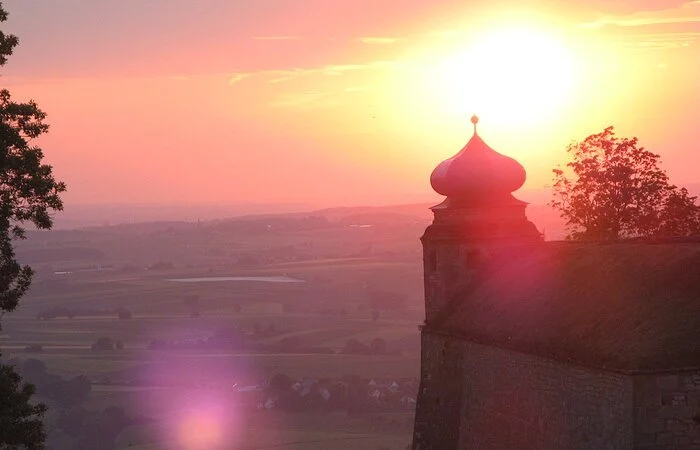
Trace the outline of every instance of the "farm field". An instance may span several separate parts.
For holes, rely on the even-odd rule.
[[[410,442],[413,408],[420,368],[419,326],[422,320],[422,270],[418,232],[396,232],[352,229],[332,223],[317,230],[287,230],[260,235],[259,230],[240,232],[225,231],[231,224],[217,222],[204,227],[164,224],[125,230],[120,227],[41,233],[22,243],[19,251],[37,271],[36,281],[16,312],[3,318],[0,345],[3,360],[27,371],[23,376],[38,385],[37,397],[50,407],[46,417],[49,448],[79,448],[92,445],[108,448],[383,449],[404,449]],[[197,411],[204,399],[213,399],[228,413],[193,424],[172,419]],[[116,414],[122,417],[119,431],[99,431],[110,438],[92,442],[90,422]],[[71,379],[89,392],[78,400],[51,391]],[[195,427],[198,437],[181,435],[181,430]],[[265,262],[245,260],[265,254]],[[36,261],[49,248],[51,257]],[[85,416],[72,426],[69,418]],[[227,424],[233,414],[238,427]],[[236,435],[222,434],[237,429]]]

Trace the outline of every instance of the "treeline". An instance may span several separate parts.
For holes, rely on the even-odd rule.
[[[23,379],[23,380],[36,386],[36,395],[56,402],[59,406],[66,407],[78,405],[84,402],[89,396],[91,389],[91,382],[85,376],[81,375],[66,379],[58,375],[48,373],[45,364],[40,360],[32,358],[24,360],[18,358],[14,358],[7,361],[5,364],[13,366]]]
[[[132,318],[132,312],[126,308],[106,309],[87,309],[83,308],[71,309],[63,307],[53,307],[49,309],[40,311],[36,316],[36,320],[49,320],[64,317],[70,319],[77,317],[89,317],[109,315],[114,315],[119,319],[123,320]]]
[[[331,222],[323,216],[309,216],[300,218],[271,217],[254,219],[242,219],[218,223],[212,226],[213,230],[220,232],[259,233],[268,233],[272,231],[302,231],[322,229],[333,227],[339,227],[343,225]]]
[[[266,328],[256,322],[253,333],[246,333],[234,326],[219,329],[210,337],[199,339],[176,340],[156,339],[151,341],[147,346],[148,350],[160,351],[229,349],[246,352],[308,354],[333,354],[337,353],[348,354],[377,355],[401,355],[400,351],[389,351],[386,340],[377,337],[368,343],[364,343],[354,339],[348,340],[339,352],[330,347],[304,344],[302,336],[290,336],[283,338],[276,342],[259,343],[258,339],[268,338],[280,335],[287,334],[290,330],[278,330],[271,322]]]
[[[61,449],[71,450],[94,449],[110,450],[115,449],[118,436],[129,427],[154,423],[155,419],[141,416],[133,417],[128,416],[122,408],[114,406],[110,406],[101,411],[89,411],[82,407],[75,407],[61,411],[56,422],[57,433],[56,440],[60,437],[70,437],[73,443],[68,443],[61,439]]]

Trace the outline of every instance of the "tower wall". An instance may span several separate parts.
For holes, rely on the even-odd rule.
[[[417,403],[413,446],[414,450],[440,449],[445,450],[458,449],[461,441],[460,431],[465,389],[464,355],[455,339],[439,337],[434,333],[448,317],[470,298],[471,294],[489,277],[491,267],[542,241],[541,235],[525,215],[526,203],[516,199],[510,194],[522,186],[526,177],[525,170],[518,162],[491,149],[476,133],[478,118],[473,116],[474,135],[459,153],[438,165],[432,173],[430,179],[433,189],[446,197],[445,201],[433,208],[434,220],[422,236],[426,319],[422,332],[421,383]]]
[[[524,210],[526,204],[516,204],[508,206],[434,209],[435,217],[434,222],[426,230],[421,239],[423,246],[424,280],[426,323],[430,324],[449,311],[448,305],[452,302],[463,301],[471,289],[478,287],[480,276],[480,269],[485,261],[514,254],[541,241],[541,235],[533,224],[527,220]]]

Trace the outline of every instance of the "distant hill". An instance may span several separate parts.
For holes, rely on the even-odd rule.
[[[140,216],[144,207],[135,206],[132,211],[124,205],[117,207],[107,205],[103,207],[97,206],[68,208],[67,219],[62,212],[57,218],[57,230],[79,229],[97,232],[104,230],[111,233],[142,234],[185,231],[197,226],[227,228],[234,222],[243,222],[249,223],[270,221],[278,224],[286,220],[322,218],[330,223],[346,225],[412,224],[429,223],[433,219],[430,207],[439,203],[440,198],[434,202],[376,206],[342,206],[316,209],[312,208],[305,209],[302,205],[254,205],[248,210],[244,209],[244,205],[234,206],[208,206],[194,207],[184,206],[179,209],[172,207],[155,208],[141,220],[125,220],[127,212],[134,217]],[[540,231],[544,231],[548,239],[561,239],[564,235],[564,225],[557,212],[546,206],[550,194],[549,190],[526,190],[516,193],[517,197],[530,203],[527,210],[528,217],[534,222]],[[97,211],[89,218],[80,216],[93,210]],[[114,220],[99,221],[108,217]],[[247,225],[240,223],[234,227]],[[316,223],[312,228],[319,227]]]

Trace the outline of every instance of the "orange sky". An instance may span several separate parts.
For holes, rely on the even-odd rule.
[[[434,165],[457,152],[471,135],[469,118],[474,111],[481,115],[480,133],[494,149],[517,158],[528,170],[527,188],[540,188],[549,182],[552,167],[564,160],[566,144],[613,124],[621,135],[637,135],[645,146],[659,154],[674,183],[700,183],[696,168],[700,165],[700,1],[646,0],[541,1],[323,0],[151,0],[31,2],[24,0],[4,0],[10,17],[3,30],[20,36],[20,45],[3,72],[3,81],[17,99],[34,98],[49,115],[50,134],[39,141],[59,177],[67,182],[66,205],[85,203],[205,203],[302,202],[322,205],[391,203],[436,199],[427,182]]]

